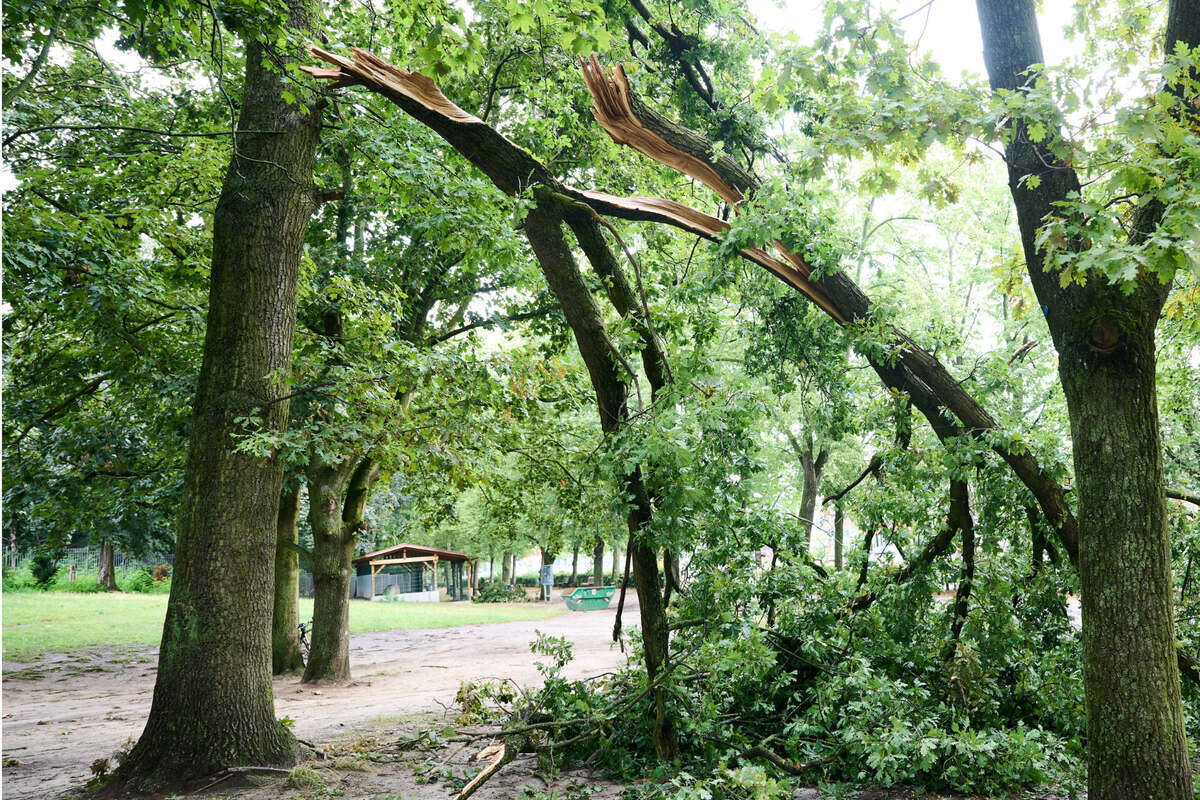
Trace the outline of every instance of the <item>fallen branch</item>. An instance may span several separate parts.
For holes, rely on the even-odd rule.
[[[465,800],[475,793],[478,789],[507,764],[513,760],[528,740],[519,736],[514,744],[508,740],[485,748],[477,757],[486,757],[490,750],[493,754],[489,763],[467,784],[463,788],[456,797],[456,800]]]
[[[1168,487],[1166,490],[1166,497],[1195,505],[1200,508],[1200,494],[1192,493],[1178,488]]]

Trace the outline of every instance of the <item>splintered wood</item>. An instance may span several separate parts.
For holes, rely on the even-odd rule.
[[[587,60],[580,60],[584,80],[593,99],[593,116],[616,143],[630,147],[651,159],[697,180],[706,185],[737,210],[744,198],[740,192],[723,179],[705,162],[671,145],[661,136],[648,128],[636,114],[630,85],[622,66],[618,64],[606,75],[597,57],[593,55]],[[846,319],[820,286],[810,279],[811,267],[798,255],[777,242],[773,246],[786,265],[758,249],[743,250],[745,255],[768,269],[802,292],[838,321],[845,324]],[[709,218],[722,225],[726,224],[714,218]],[[695,215],[705,216],[688,208]]]
[[[427,109],[456,122],[471,124],[484,124],[481,120],[465,111],[448,99],[433,80],[421,73],[400,68],[369,52],[356,47],[351,48],[353,59],[347,59],[314,46],[309,46],[310,53],[324,61],[336,65],[339,69],[330,69],[302,66],[301,70],[317,78],[331,80],[334,89],[359,84],[378,92],[385,93],[389,90],[405,96]]]
[[[710,188],[734,207],[744,199],[739,191],[728,184],[706,163],[673,147],[660,136],[647,128],[635,114],[629,83],[622,66],[618,64],[613,68],[611,78],[606,77],[596,56],[592,55],[589,60],[580,60],[584,79],[593,100],[593,116],[616,143],[628,146],[656,161],[698,180]]]
[[[592,207],[597,213],[619,218],[665,223],[714,241],[722,238],[729,230],[728,222],[675,201],[659,198],[614,196],[599,191],[577,189],[560,183],[541,162],[490,126],[448,100],[433,80],[418,72],[402,69],[367,51],[353,47],[351,60],[313,46],[309,52],[336,68],[301,67],[316,78],[330,81],[334,88],[360,85],[388,99],[432,128],[505,191],[515,195],[533,182]],[[736,209],[744,197],[703,160],[681,151],[642,124],[635,111],[630,86],[622,68],[616,66],[611,79],[605,76],[596,56],[584,65],[584,78],[594,102],[593,115],[612,138],[665,165],[704,183]],[[740,255],[763,267],[811,299],[840,324],[847,320],[819,284],[810,278],[811,270],[803,259],[776,242],[773,254],[759,248],[743,248]]]

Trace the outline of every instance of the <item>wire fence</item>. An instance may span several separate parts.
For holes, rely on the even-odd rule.
[[[86,546],[65,549],[58,566],[75,567],[77,573],[98,572],[101,551],[99,546]],[[172,564],[173,554],[155,554],[139,556],[131,555],[115,551],[113,560],[115,569],[122,570],[144,567],[151,569],[161,563]],[[7,548],[4,553],[4,566],[14,569],[22,562],[33,557],[33,551],[21,551]]]

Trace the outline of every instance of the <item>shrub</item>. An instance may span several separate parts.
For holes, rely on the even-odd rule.
[[[482,584],[474,597],[474,601],[484,603],[513,602],[522,602],[526,600],[526,595],[524,589],[518,586],[506,586],[497,581]]]
[[[85,573],[77,570],[75,582],[70,580],[70,565],[63,565],[58,568],[53,580],[47,588],[54,591],[62,591],[78,593],[90,593],[99,592],[102,588],[95,573]]]
[[[118,580],[118,584],[122,590],[126,592],[149,593],[156,589],[157,585],[149,568],[143,567],[128,573]]]
[[[171,576],[171,566],[165,562],[154,565],[152,578],[157,584],[162,582]]]
[[[528,574],[517,576],[514,581],[515,585],[530,587],[537,587],[539,584],[539,577],[538,573],[528,573]]]
[[[30,567],[33,578],[39,587],[44,587],[54,579],[58,568],[58,563],[62,556],[60,551],[39,551],[33,557]]]
[[[33,575],[28,562],[21,562],[18,566],[10,568],[6,566],[3,571],[3,588],[4,592],[25,591],[31,591],[38,588],[36,580]]]

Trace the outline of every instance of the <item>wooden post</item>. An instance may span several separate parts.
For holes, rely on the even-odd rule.
[[[437,556],[435,555],[432,562],[433,574],[433,589],[436,598],[438,590],[438,566],[439,560]]]
[[[375,580],[376,576],[382,569],[384,565],[371,562],[369,565],[371,569],[371,593],[370,600],[374,598],[376,594]]]

